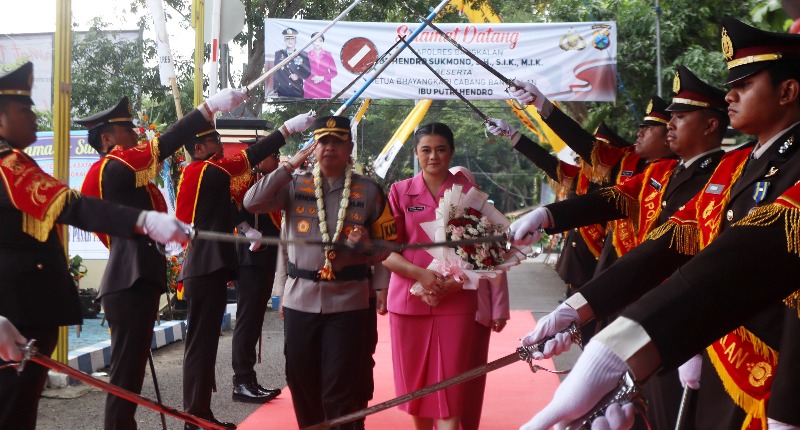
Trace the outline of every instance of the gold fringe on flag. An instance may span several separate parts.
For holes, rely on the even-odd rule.
[[[600,184],[608,183],[610,180],[610,174],[613,166],[608,166],[602,163],[598,154],[598,150],[600,145],[595,144],[591,153],[591,172],[590,177],[592,182]]]
[[[645,236],[645,240],[655,240],[668,234],[671,235],[669,247],[685,255],[695,255],[700,251],[699,242],[699,232],[696,224],[684,224],[680,225],[670,220],[653,230]]]
[[[736,383],[731,376],[724,371],[725,367],[713,347],[709,346],[706,350],[707,354],[723,385],[727,393],[736,404],[745,411],[747,415],[741,428],[743,430],[749,429],[753,419],[759,420],[761,425],[761,429],[767,429],[766,414],[766,401],[757,399],[753,397],[741,389]],[[735,334],[753,345],[755,352],[771,363],[776,363],[778,360],[778,353],[755,335],[745,328],[741,326],[734,330]]]
[[[154,138],[151,142],[150,146],[151,156],[151,162],[146,168],[135,172],[135,185],[137,188],[145,186],[157,177],[160,164],[158,160],[160,155],[159,142],[158,138]]]
[[[615,187],[605,187],[600,190],[600,195],[604,197],[609,203],[613,202],[616,209],[630,219],[633,224],[635,229],[638,231],[639,215],[639,201],[623,193]]]
[[[41,242],[45,242],[57,219],[61,214],[68,199],[76,198],[80,195],[76,190],[65,189],[53,198],[49,206],[45,212],[44,219],[40,220],[29,214],[23,212],[23,223],[22,227],[24,232]]]

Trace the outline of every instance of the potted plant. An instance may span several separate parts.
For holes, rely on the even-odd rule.
[[[80,289],[80,279],[86,276],[88,270],[83,263],[83,258],[76,254],[74,257],[70,258],[68,270],[78,291],[82,310],[83,318],[88,319],[95,319],[101,308],[100,304],[95,302],[97,292],[94,288]]]

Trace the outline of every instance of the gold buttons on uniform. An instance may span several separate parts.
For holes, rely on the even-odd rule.
[[[734,217],[734,212],[731,208],[730,210],[728,210],[726,214],[726,218],[728,221],[732,221]]]
[[[665,208],[667,204],[667,202],[666,201],[662,201],[662,205],[661,203],[662,208]]]
[[[36,266],[37,269],[42,270],[44,267],[45,266],[41,263],[37,263]]]
[[[576,248],[577,245],[576,242],[573,241],[571,244],[572,247],[575,248]]]

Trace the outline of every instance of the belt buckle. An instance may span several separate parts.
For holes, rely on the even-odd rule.
[[[313,280],[315,282],[320,282],[321,278],[319,271],[316,271]]]

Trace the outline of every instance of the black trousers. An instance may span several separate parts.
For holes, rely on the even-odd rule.
[[[141,393],[148,358],[150,354],[154,323],[158,312],[159,298],[162,293],[161,287],[146,281],[139,280],[131,288],[103,295],[101,299],[111,333],[110,383],[138,394]],[[137,426],[134,416],[137,408],[137,404],[108,393],[106,400],[104,426],[105,430],[136,430]]]
[[[254,368],[257,360],[257,343],[262,330],[265,314],[270,296],[275,273],[266,267],[254,266],[241,266],[236,288],[237,298],[236,324],[234,329],[232,341],[232,367],[234,372],[233,383],[235,385],[253,382],[257,382],[257,375]]]
[[[200,418],[210,419],[214,417],[210,407],[212,392],[215,388],[215,366],[221,326],[227,299],[226,287],[229,275],[227,270],[219,270],[210,274],[184,279],[184,292],[189,305],[188,324],[183,369],[183,401],[185,411]]]
[[[362,381],[365,349],[367,343],[362,335],[370,309],[327,314],[307,313],[284,307],[286,373],[288,386],[291,391],[298,424],[301,428],[359,410],[363,404],[364,392]],[[358,429],[359,423],[348,423],[334,429]]]
[[[48,368],[33,362],[28,362],[22,373],[18,374],[14,368],[7,368],[0,370],[0,430],[33,430],[36,426],[38,404],[47,379]],[[36,339],[36,345],[41,354],[49,357],[54,350],[58,339],[58,327],[34,327],[21,326],[16,327],[27,340]],[[0,360],[0,365],[5,364],[4,360]]]

